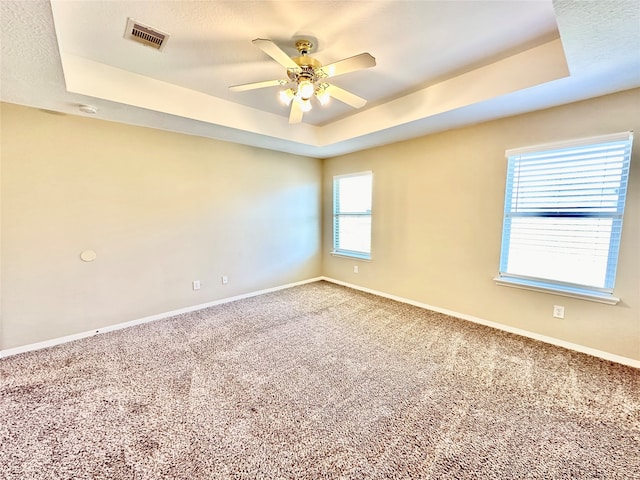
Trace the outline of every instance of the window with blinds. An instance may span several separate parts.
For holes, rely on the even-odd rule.
[[[333,248],[333,254],[342,255],[364,259],[371,259],[371,228],[372,186],[372,172],[364,172],[354,174],[335,176],[333,180],[334,209]]]
[[[619,301],[613,295],[631,156],[632,132],[616,134],[560,144],[507,151],[508,162],[500,269],[498,283],[519,286],[612,303]]]

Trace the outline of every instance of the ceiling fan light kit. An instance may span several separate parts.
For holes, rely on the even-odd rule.
[[[354,108],[360,108],[366,104],[366,100],[354,94],[329,83],[326,79],[354,71],[375,66],[375,58],[368,53],[364,53],[338,61],[323,67],[318,60],[308,55],[314,45],[308,40],[298,40],[295,45],[300,56],[290,57],[271,40],[257,38],[252,43],[262,50],[286,69],[287,79],[271,80],[229,87],[231,91],[237,92],[275,86],[287,86],[288,88],[279,92],[279,98],[286,105],[291,105],[289,123],[300,123],[304,114],[312,109],[311,99],[315,97],[322,106],[327,105],[332,97]]]

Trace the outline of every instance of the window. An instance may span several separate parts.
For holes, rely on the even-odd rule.
[[[500,271],[497,283],[550,292],[614,304],[619,301],[613,294],[631,155],[632,132],[617,134],[565,143],[507,151],[508,162]]]
[[[371,259],[371,217],[372,195],[372,172],[364,172],[355,174],[335,176],[333,182],[334,204],[334,254],[342,255],[366,259]]]

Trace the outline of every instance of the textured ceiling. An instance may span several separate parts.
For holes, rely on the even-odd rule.
[[[318,157],[331,156],[503,116],[539,109],[640,86],[640,4],[635,0],[601,0],[597,2],[549,1],[210,1],[41,1],[1,0],[0,5],[2,28],[1,97],[3,101],[79,115],[78,104],[94,104],[98,109],[97,118],[181,132]],[[295,38],[310,38],[316,46],[311,54],[325,65],[367,51],[377,59],[376,67],[336,77],[333,83],[369,100],[364,108],[355,110],[334,99],[328,107],[315,106],[299,125],[288,125],[288,109],[277,101],[278,87],[230,93],[229,85],[284,78],[283,68],[251,43],[252,38],[270,38],[293,57]],[[171,34],[162,53],[123,38],[128,16]]]

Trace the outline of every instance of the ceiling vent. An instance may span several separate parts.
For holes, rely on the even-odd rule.
[[[161,51],[163,50],[168,40],[170,35],[150,26],[141,23],[132,18],[128,18],[124,37],[134,41]]]

